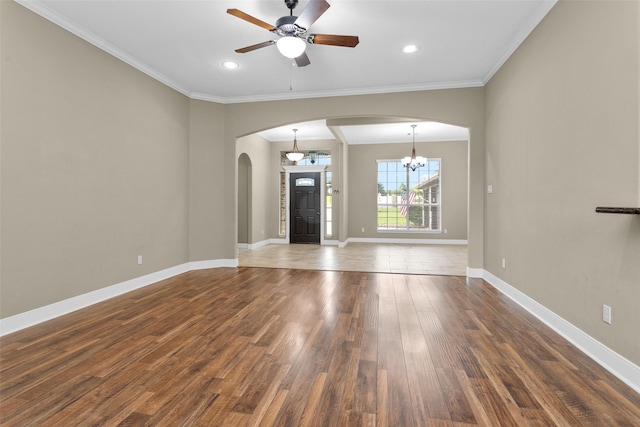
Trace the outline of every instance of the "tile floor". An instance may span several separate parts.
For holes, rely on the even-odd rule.
[[[345,247],[298,244],[273,244],[254,249],[239,249],[239,266],[282,268],[290,268],[320,270],[357,271],[391,273],[446,275],[466,275],[467,259],[467,245],[449,245],[350,243]]]

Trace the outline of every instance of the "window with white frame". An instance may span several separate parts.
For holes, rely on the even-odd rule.
[[[377,178],[378,182],[377,197],[377,211],[378,231],[414,232],[440,231],[441,227],[441,159],[427,159],[426,165],[413,171],[404,167],[400,160],[377,160]]]

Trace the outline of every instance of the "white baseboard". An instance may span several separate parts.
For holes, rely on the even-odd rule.
[[[255,249],[271,244],[289,244],[288,240],[287,240],[283,238],[273,238],[271,239],[267,239],[259,242],[253,243],[248,244],[247,250],[248,249]]]
[[[344,241],[332,240],[323,240],[321,243],[326,246],[337,246],[341,248],[345,247],[350,243],[366,243],[389,244],[423,244],[427,245],[431,244],[450,245],[467,245],[469,240],[457,239],[420,239],[398,238],[359,238],[351,237]],[[271,244],[289,244],[288,239],[276,238],[274,239],[269,239],[250,244],[238,244],[238,249],[256,249]]]
[[[457,239],[420,239],[398,238],[363,238],[351,237],[343,241],[338,241],[337,245],[341,248],[345,247],[350,243],[366,243],[389,244],[423,244],[427,245],[430,244],[453,245],[467,245],[469,240]]]
[[[480,268],[475,268],[467,267],[467,277],[476,278],[483,278],[484,270]]]
[[[210,260],[190,262],[186,264],[187,266],[187,271],[216,268],[229,267],[233,268],[238,267],[238,259],[221,259],[219,260]]]
[[[396,244],[430,244],[453,245],[467,245],[469,240],[457,239],[421,239],[399,238],[365,238],[349,237],[344,243],[343,247],[350,243],[363,243]]]
[[[564,319],[496,276],[483,269],[482,278],[497,289],[562,336],[595,361],[632,388],[640,394],[640,367],[625,358],[590,336]]]
[[[238,244],[238,249],[256,249],[267,245],[274,244],[282,244],[287,245],[291,243],[285,238],[271,238],[273,239],[268,239],[258,242],[251,244]],[[321,244],[327,246],[337,246],[339,241],[335,240],[322,240]],[[243,247],[240,246],[243,245]]]
[[[11,333],[78,310],[125,293],[132,291],[192,270],[226,267],[238,267],[238,259],[223,259],[221,260],[214,260],[190,262],[132,279],[61,301],[5,318],[0,319],[0,337]]]

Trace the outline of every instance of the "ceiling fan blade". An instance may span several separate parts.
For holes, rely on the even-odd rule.
[[[296,25],[306,30],[310,28],[313,23],[331,6],[326,0],[311,0],[295,21]]]
[[[227,9],[227,13],[239,18],[256,25],[261,27],[269,31],[275,31],[276,27],[243,12],[237,9]]]
[[[358,46],[359,40],[358,36],[333,35],[329,34],[311,34],[308,39],[312,44],[331,45],[335,46],[352,47]]]
[[[303,52],[302,54],[295,58],[295,60],[297,67],[302,67],[306,66],[310,64],[310,61],[308,56],[306,52]]]
[[[238,49],[235,50],[236,53],[245,53],[258,49],[272,45],[276,43],[276,41],[272,40],[268,41],[267,41],[253,45]]]

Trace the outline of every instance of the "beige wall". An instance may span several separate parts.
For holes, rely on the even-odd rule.
[[[224,225],[220,219],[222,207],[221,202],[221,195],[230,196],[223,190],[225,186],[233,188],[233,183],[228,183],[225,178],[224,155],[225,147],[223,143],[224,127],[224,105],[204,101],[190,100],[189,109],[189,261],[203,261],[207,260],[232,258],[223,256],[225,243],[223,239]],[[234,238],[238,239],[234,229]],[[232,175],[235,181],[236,172]],[[236,194],[234,189],[234,200]]]
[[[350,157],[349,170],[351,174],[348,203],[350,207],[349,228],[351,237],[375,238],[430,239],[467,239],[468,163],[468,143],[464,141],[447,142],[416,143],[417,154],[429,158],[440,158],[442,162],[442,228],[447,229],[447,233],[403,233],[377,232],[377,200],[376,195],[377,173],[377,159],[399,159],[411,153],[411,144],[377,144],[355,145],[349,147]]]
[[[246,153],[242,153],[238,158],[237,189],[238,187],[237,198],[237,216],[238,220],[237,235],[237,240],[238,244],[247,244],[251,241],[249,240],[250,230],[251,212],[252,207],[251,203],[252,175],[251,161],[249,157]]]
[[[595,206],[640,206],[639,159],[638,3],[617,1],[599,2],[570,2],[560,1],[486,87],[486,141],[487,183],[493,184],[494,193],[487,196],[485,206],[485,268],[636,364],[640,364],[640,341],[638,333],[640,322],[640,216],[596,214]],[[613,325],[601,321],[603,303],[612,307]],[[501,258],[507,258],[507,269],[501,269]]]
[[[14,3],[1,1],[1,106],[2,111],[1,142],[1,203],[0,243],[2,248],[1,291],[1,317],[6,317],[186,262],[188,258],[189,132],[189,99]],[[143,265],[137,265],[137,255],[143,255]]]

